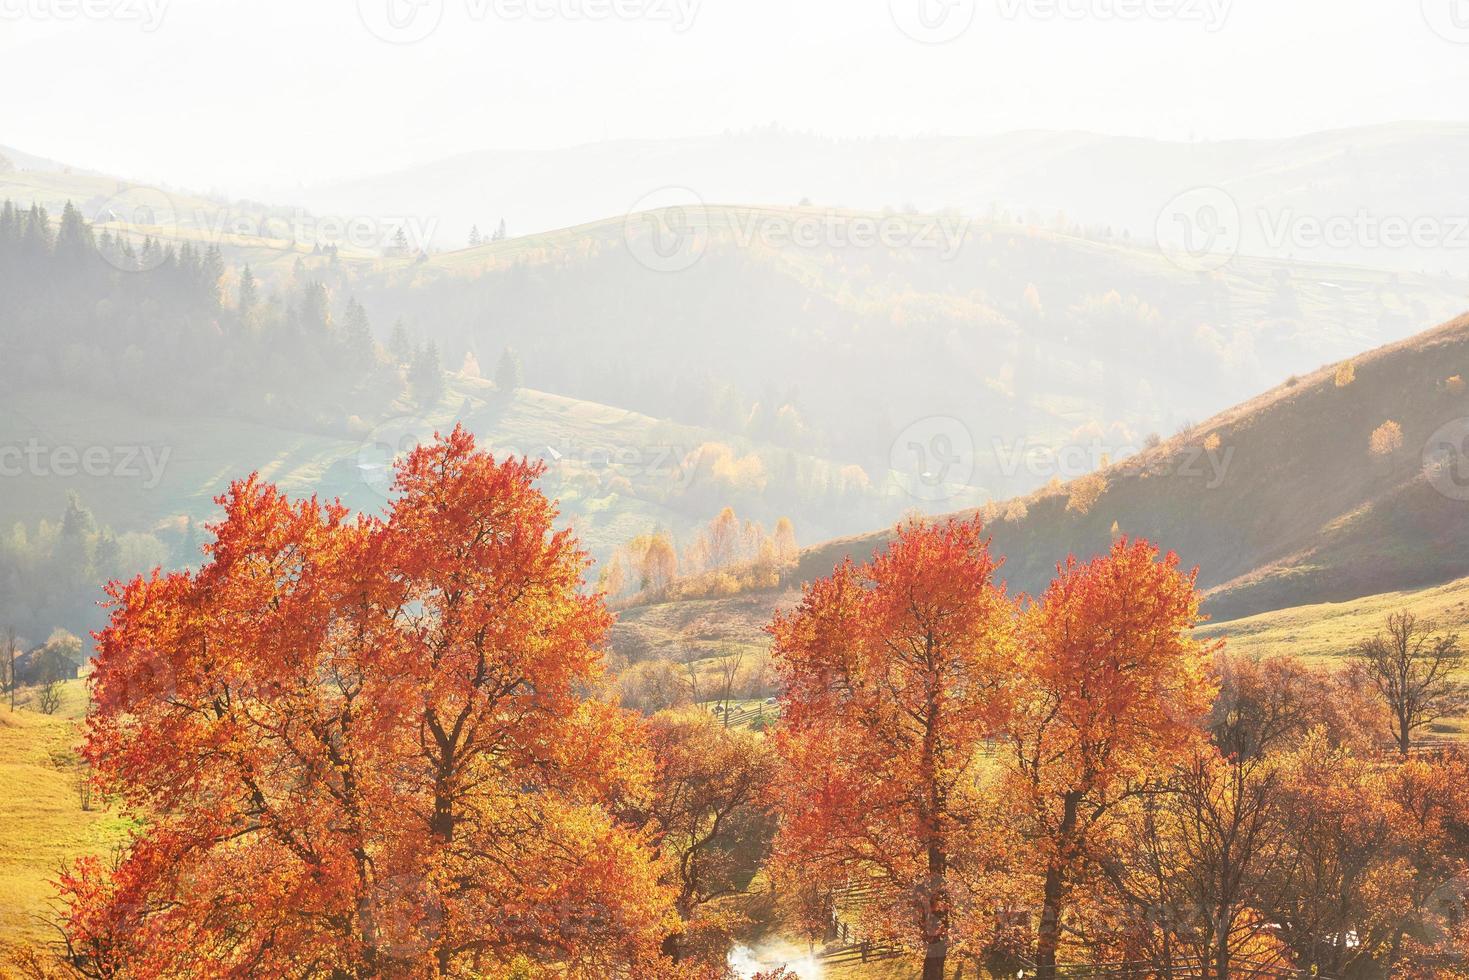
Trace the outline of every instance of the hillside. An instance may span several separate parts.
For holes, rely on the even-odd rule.
[[[102,853],[125,836],[127,825],[98,804],[83,810],[78,791],[79,775],[75,750],[81,734],[77,720],[84,695],[79,681],[69,682],[63,712],[49,716],[25,709],[14,712],[0,706],[0,791],[6,801],[5,821],[0,821],[0,939],[0,974],[7,962],[5,947],[10,944],[55,939],[44,918],[56,894],[49,883],[64,865],[84,853]]]
[[[1186,565],[1197,565],[1208,612],[1223,633],[1268,634],[1254,649],[1283,645],[1292,630],[1285,622],[1324,624],[1341,611],[1325,604],[1418,590],[1469,575],[1469,506],[1458,478],[1469,402],[1462,379],[1469,374],[1469,316],[1352,359],[1351,381],[1333,365],[1293,380],[1081,481],[1040,491],[987,511],[995,550],[1008,557],[1003,571],[1013,591],[1035,592],[1044,587],[1055,563],[1070,553],[1086,556],[1106,548],[1115,525],[1120,533],[1148,538],[1178,552]],[[887,538],[884,532],[833,541],[802,552],[796,580],[824,575],[846,555],[863,560]],[[795,595],[784,590],[727,603],[721,611],[700,609],[701,621],[745,617],[729,631],[742,633]],[[624,612],[623,637],[643,628],[662,629],[665,647],[678,641],[683,614],[664,605]],[[1385,598],[1358,608],[1349,631],[1360,631],[1392,601]],[[1462,620],[1460,599],[1444,597],[1431,611],[1451,624]],[[1401,432],[1376,455],[1370,449],[1374,432],[1391,420]],[[1304,653],[1327,655],[1342,637],[1336,634],[1316,640]],[[1274,621],[1238,621],[1282,609]]]
[[[8,523],[56,519],[73,489],[114,533],[159,534],[179,556],[193,557],[187,524],[210,516],[213,496],[233,477],[257,469],[295,493],[340,496],[352,507],[377,509],[386,456],[459,420],[495,449],[537,455],[552,464],[543,486],[599,559],[633,537],[662,529],[682,551],[696,526],[726,507],[767,527],[787,515],[808,543],[889,524],[909,509],[946,513],[1078,477],[1111,459],[1146,459],[1139,449],[1192,424],[1287,376],[1391,340],[1466,306],[1464,282],[1455,278],[1243,257],[1209,274],[1188,269],[1117,229],[963,214],[716,206],[655,211],[433,255],[385,257],[379,249],[323,251],[301,239],[222,232],[292,210],[157,191],[49,164],[0,174],[0,194],[57,205],[71,198],[104,220],[93,231],[118,232],[108,201],[118,193],[152,219],[131,229],[174,243],[220,244],[225,260],[206,317],[179,311],[165,329],[132,298],[152,281],[104,267],[101,299],[67,315],[98,319],[76,348],[38,330],[22,331],[32,350],[9,365],[21,384],[0,399],[0,446],[44,445],[169,453],[157,479],[27,474],[10,484]],[[1355,543],[1378,515],[1365,510],[1334,531],[1313,572],[1331,596],[1365,588]],[[1288,594],[1301,569],[1278,575],[1265,567],[1293,553],[1228,554],[1211,566],[1209,586]],[[1017,524],[1010,573],[1033,588],[1072,532],[1030,532],[1048,511],[1038,498],[1032,522]],[[400,343],[422,349],[436,344],[448,387],[434,405],[415,409]],[[1169,509],[1138,490],[1110,500],[1087,541],[1161,520]],[[262,306],[282,327],[266,339],[237,310],[243,261],[261,268]],[[524,387],[510,400],[481,379],[511,346],[524,367]],[[233,389],[228,345],[252,351],[276,380]],[[1206,525],[1162,529],[1184,553],[1212,557]],[[338,342],[357,298],[364,341],[342,358]],[[150,400],[164,392],[210,409],[168,414]],[[1254,445],[1247,439],[1232,451],[1230,478]],[[361,350],[363,369],[328,378]],[[1351,396],[1375,386],[1366,367]],[[1453,568],[1418,568],[1426,582]],[[1268,545],[1289,539],[1269,529]]]
[[[966,483],[981,501],[1026,493],[1056,474],[1006,461],[1027,450],[1076,448],[1095,465],[1102,452],[1119,458],[1154,433],[1167,434],[1280,381],[1460,312],[1469,292],[1453,263],[1420,263],[1429,273],[1389,271],[1346,263],[1394,264],[1399,254],[1243,256],[1210,273],[1175,264],[1129,223],[1062,216],[1055,209],[967,207],[921,212],[808,206],[700,208],[616,217],[423,257],[384,248],[397,225],[408,223],[411,241],[451,220],[444,211],[419,221],[387,200],[321,212],[143,186],[50,164],[0,173],[0,198],[45,204],[54,216],[69,199],[101,230],[222,248],[227,268],[222,288],[232,295],[244,262],[273,290],[302,274],[322,283],[339,305],[354,295],[365,303],[380,342],[400,318],[414,335],[435,340],[451,370],[469,353],[488,366],[506,345],[519,350],[530,387],[696,426],[742,432],[800,453],[857,464],[877,486],[893,468],[897,494],[924,470],[908,447],[932,439],[934,425],[956,429],[966,458],[951,486],[918,502],[963,506]],[[1339,189],[1331,207],[1289,204],[1306,215],[1343,205],[1371,183],[1388,214],[1420,212],[1411,184],[1385,178],[1407,154],[1435,162],[1452,155],[1464,134],[1450,126],[1396,126],[1202,149],[1072,134],[1020,134],[998,139],[976,158],[1021,182],[1087,171],[1122,179],[1133,155],[1247,174],[1288,188]],[[664,268],[655,253],[686,219],[695,234],[688,267]],[[964,155],[922,144],[937,153],[935,167],[955,165]],[[864,243],[859,231],[876,227],[894,236]],[[703,151],[670,155],[690,167]]]
[[[118,532],[150,532],[170,543],[185,517],[197,524],[217,516],[214,499],[231,480],[257,471],[293,495],[338,498],[355,509],[377,513],[387,501],[387,464],[395,453],[462,422],[493,452],[542,458],[548,468],[541,487],[556,500],[584,546],[603,560],[629,539],[658,526],[682,538],[728,503],[736,503],[744,516],[770,525],[788,513],[808,541],[839,534],[844,525],[827,523],[818,498],[808,501],[763,485],[734,486],[709,467],[714,452],[700,453],[705,445],[723,445],[773,466],[788,458],[805,473],[836,473],[841,464],[706,427],[677,424],[627,410],[524,388],[503,399],[488,381],[452,374],[438,403],[425,409],[404,403],[377,419],[348,418],[336,429],[315,430],[203,412],[186,417],[165,417],[111,401],[44,392],[12,393],[0,405],[0,446],[38,445],[49,453],[57,447],[105,448],[114,465],[92,476],[80,469],[19,474],[6,480],[5,526],[55,520],[73,491],[101,524]],[[850,520],[880,521],[882,500],[852,497]]]
[[[1465,214],[1469,201],[1443,199],[1446,182],[1428,177],[1456,172],[1469,150],[1469,127],[1451,123],[1402,123],[1324,132],[1290,138],[1191,143],[1039,130],[984,136],[845,140],[772,129],[672,140],[619,140],[541,151],[489,150],[466,154],[387,174],[317,186],[293,194],[321,212],[358,213],[365,208],[435,216],[440,246],[461,246],[473,222],[486,231],[502,216],[515,233],[535,232],[623,213],[658,188],[685,187],[707,202],[746,201],[788,205],[811,196],[820,204],[871,210],[908,205],[983,214],[997,207],[1051,217],[1060,211],[1087,225],[1129,229],[1135,238],[1151,240],[1169,197],[1195,187],[1220,187],[1235,199],[1245,219],[1242,240],[1246,254],[1434,269],[1461,262],[1432,247],[1383,250],[1360,242],[1343,247],[1273,242],[1271,230],[1282,215],[1328,217],[1368,211],[1381,217]]]
[[[482,360],[513,344],[524,360],[527,382],[556,392],[686,422],[762,431],[792,447],[858,463],[876,484],[890,468],[910,481],[920,473],[910,443],[931,441],[933,428],[953,428],[960,479],[990,499],[1028,492],[1054,474],[1006,461],[1009,454],[1074,446],[1093,457],[1122,455],[1152,432],[1171,433],[1287,376],[1409,334],[1415,325],[1455,315],[1467,304],[1463,282],[1347,267],[1243,259],[1208,276],[1178,267],[1155,249],[1121,238],[951,215],[712,207],[619,219],[440,255],[360,280],[359,295],[379,324],[400,318],[423,324],[450,361],[470,351]],[[677,268],[663,268],[651,248],[685,221],[693,237]],[[842,236],[887,221],[899,243],[892,247],[855,245]]]
[[[1217,411],[1287,376],[1386,342],[1464,309],[1469,292],[1457,273],[1388,271],[1343,263],[1395,259],[1395,254],[1246,257],[1209,273],[1176,264],[1127,222],[1092,222],[1042,209],[970,207],[922,212],[817,206],[709,207],[622,216],[419,257],[419,234],[450,220],[444,212],[418,222],[385,198],[368,208],[313,211],[144,186],[33,160],[0,176],[0,198],[45,204],[54,216],[69,199],[102,231],[221,248],[227,268],[221,288],[232,296],[245,262],[271,291],[305,276],[324,285],[336,304],[361,298],[381,342],[395,322],[438,344],[451,370],[471,353],[488,367],[507,345],[518,349],[530,387],[684,424],[743,434],[791,451],[861,466],[863,479],[900,499],[876,519],[893,519],[908,503],[953,508],[1030,491],[1056,474],[1064,479]],[[977,159],[1020,182],[1087,168],[1121,180],[1133,156],[1211,168],[1230,167],[1283,187],[1340,188],[1343,203],[1372,181],[1390,213],[1417,213],[1411,184],[1383,182],[1394,162],[1413,152],[1433,162],[1453,153],[1463,135],[1451,126],[1395,126],[1201,150],[1071,134],[1017,134],[985,143]],[[949,485],[903,501],[927,465],[911,447],[935,442],[935,429],[958,447]],[[1084,453],[1086,467],[1017,465],[1033,449]],[[694,236],[672,269],[656,257],[686,220]],[[412,255],[384,248],[397,225],[407,222]],[[934,167],[956,166],[963,154],[922,143],[936,153]],[[669,155],[691,167],[706,149]],[[836,533],[871,525],[865,513]]]
[[[1412,338],[1353,359],[1355,380],[1338,387],[1334,365],[1294,380],[1101,472],[1107,487],[1087,513],[1068,511],[1071,487],[1026,497],[1027,517],[994,524],[995,548],[1010,557],[1005,569],[1014,589],[1039,589],[1055,560],[1069,552],[1088,553],[1106,545],[1114,521],[1123,533],[1148,537],[1176,550],[1187,564],[1198,564],[1210,611],[1220,620],[1308,602],[1343,599],[1444,581],[1469,572],[1469,556],[1461,546],[1469,526],[1469,507],[1436,489],[1425,470],[1424,455],[1435,432],[1469,414],[1462,378],[1469,370],[1469,317],[1463,317]],[[837,554],[862,550],[877,539],[869,536],[810,553],[802,568],[817,570]],[[1377,457],[1368,450],[1373,431],[1389,420],[1401,426],[1400,446]]]
[[[1338,658],[1356,642],[1380,629],[1387,614],[1403,610],[1469,640],[1469,578],[1459,578],[1447,583],[1411,590],[1386,592],[1341,602],[1312,603],[1261,613],[1225,622],[1207,624],[1201,630],[1202,635],[1227,637],[1231,651],[1253,656],[1287,653],[1310,662],[1323,662]]]
[[[396,225],[372,214],[355,214],[330,220],[300,208],[237,200],[135,182],[71,167],[0,147],[0,155],[12,160],[14,169],[0,168],[0,201],[8,199],[25,208],[37,203],[55,216],[71,201],[100,234],[104,230],[140,241],[145,236],[176,244],[217,245],[231,263],[249,263],[254,271],[266,279],[288,276],[297,260],[326,264],[314,251],[316,245],[337,245],[339,262],[355,268],[367,268],[380,261]]]

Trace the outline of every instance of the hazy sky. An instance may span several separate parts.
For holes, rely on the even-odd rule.
[[[774,123],[839,136],[990,133],[1019,128],[1068,128],[1179,139],[1277,135],[1399,119],[1464,120],[1469,78],[1469,0],[1044,0],[0,0],[0,144],[135,178],[241,193],[388,170],[478,148],[552,148],[607,138],[701,135]]]

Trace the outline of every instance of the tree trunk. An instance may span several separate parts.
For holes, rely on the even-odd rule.
[[[431,834],[446,845],[453,841],[455,826],[454,801],[448,775],[452,768],[447,764],[443,764],[436,773],[434,791],[434,808],[430,825]],[[448,928],[442,928],[438,936],[433,937],[436,944],[435,954],[438,976],[447,976],[450,972],[452,956],[448,944]]]
[[[1057,835],[1059,846],[1058,853],[1048,865],[1045,877],[1041,918],[1037,934],[1036,962],[1038,967],[1037,976],[1043,980],[1052,980],[1056,976],[1057,952],[1059,947],[1061,919],[1065,888],[1063,857],[1071,845],[1071,839],[1076,828],[1081,795],[1073,790],[1064,796],[1062,818]]]
[[[455,819],[452,794],[447,773],[442,771],[435,777],[434,796],[434,808],[430,823],[430,832],[446,845],[453,841]]]
[[[1036,960],[1037,976],[1043,980],[1050,980],[1056,976],[1056,957],[1059,944],[1062,885],[1062,872],[1057,864],[1047,868],[1044,886],[1042,911],[1037,936]]]
[[[927,942],[921,980],[943,980],[950,933],[949,911],[947,907],[947,851],[939,829],[946,807],[937,776],[937,722],[940,712],[931,690],[920,765],[927,792],[925,804],[927,831],[926,847],[928,871],[926,921],[923,928]],[[933,643],[931,637],[927,644],[931,658]]]

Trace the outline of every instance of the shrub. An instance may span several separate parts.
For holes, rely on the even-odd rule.
[[[1376,456],[1387,456],[1401,448],[1403,444],[1403,435],[1401,427],[1397,422],[1388,419],[1372,433],[1369,444],[1370,452]]]
[[[1337,368],[1335,374],[1334,381],[1336,388],[1343,388],[1351,384],[1355,379],[1355,366],[1353,361],[1348,360],[1341,363]]]
[[[1092,473],[1077,479],[1071,484],[1066,511],[1087,514],[1106,490],[1106,479],[1099,473]]]

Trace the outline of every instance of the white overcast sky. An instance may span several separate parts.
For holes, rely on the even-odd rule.
[[[0,144],[140,180],[241,193],[385,171],[474,149],[559,147],[609,138],[703,135],[769,124],[839,136],[992,133],[1021,128],[1067,128],[1174,139],[1271,136],[1402,119],[1463,120],[1468,114],[1469,9],[1469,0],[360,0],[0,0]],[[439,28],[415,43],[385,44],[363,22],[382,19],[391,3],[411,33],[442,9]],[[947,44],[923,44],[904,34],[896,21],[914,24],[922,6],[941,32],[972,15],[970,26]],[[685,30],[668,21],[693,13]]]

